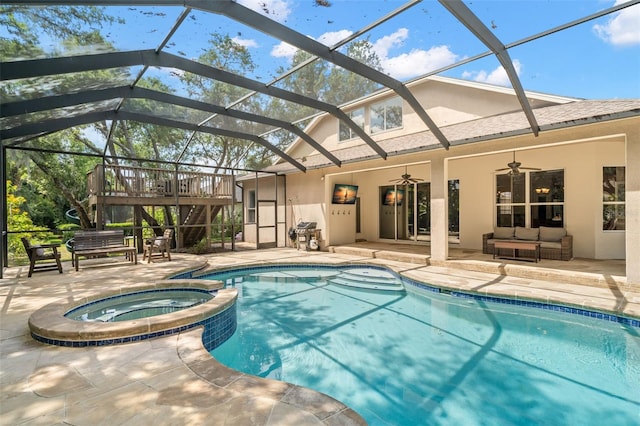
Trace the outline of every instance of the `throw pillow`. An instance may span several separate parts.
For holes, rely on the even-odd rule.
[[[540,226],[540,240],[550,242],[559,242],[566,234],[566,230],[563,228],[548,227]]]
[[[515,234],[516,239],[534,241],[538,240],[539,234],[539,228],[534,228],[516,227]]]
[[[493,238],[496,239],[513,239],[514,237],[515,228],[511,227],[495,227],[494,229]]]

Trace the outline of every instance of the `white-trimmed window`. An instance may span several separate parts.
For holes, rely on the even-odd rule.
[[[602,217],[602,229],[606,231],[625,230],[625,166],[610,166],[608,167],[603,167],[603,187],[602,198],[603,202]]]
[[[541,226],[552,227],[564,227],[564,170],[544,170],[546,171],[522,172],[513,175],[505,174],[496,175],[496,225],[505,227],[526,226],[536,228]]]
[[[247,194],[247,223],[256,223],[256,190],[249,190]]]
[[[343,122],[339,120],[339,142],[351,139],[357,137],[357,135],[354,130]],[[365,121],[365,112],[364,108],[358,108],[346,114],[355,122],[355,124],[359,126],[364,129]]]
[[[383,131],[402,127],[403,121],[402,106],[403,100],[399,97],[395,97],[371,106],[370,117],[370,133],[373,134]]]

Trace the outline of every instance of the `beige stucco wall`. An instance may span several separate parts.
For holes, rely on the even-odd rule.
[[[579,257],[609,259],[621,259],[625,257],[624,242],[624,231],[602,231],[602,167],[624,165],[624,156],[625,143],[623,137],[618,136],[595,141],[577,142],[542,148],[517,151],[516,158],[525,166],[537,167],[544,170],[565,169],[565,183],[564,222],[568,233],[574,236],[574,256]],[[495,174],[494,170],[505,166],[512,158],[512,152],[449,160],[449,179],[454,177],[460,180],[460,247],[481,249],[481,234],[492,231],[495,214]]]
[[[440,127],[488,116],[521,110],[521,107],[516,97],[507,89],[488,86],[476,87],[459,82],[453,83],[436,79],[432,80],[427,79],[410,86],[413,94],[434,122]],[[338,141],[338,130],[339,122],[336,117],[325,115],[316,120],[308,131],[314,139],[329,151],[351,147],[362,143],[359,138],[345,141]],[[425,123],[406,102],[403,102],[403,127],[370,135],[374,141],[398,137],[427,130]],[[287,152],[294,158],[300,158],[318,152],[307,143],[299,142]],[[372,98],[365,108],[365,131],[369,134],[369,105],[399,96],[391,92]],[[552,104],[552,100],[531,96],[529,101],[533,108]],[[347,113],[364,105],[356,103],[344,109]]]
[[[603,231],[601,219],[602,203],[601,167],[625,165],[626,130],[633,126],[632,119],[614,122],[598,123],[577,128],[544,132],[538,137],[529,135],[488,142],[453,147],[448,151],[441,150],[345,165],[341,168],[333,167],[294,174],[287,177],[287,198],[292,200],[295,221],[316,221],[322,230],[322,247],[353,242],[357,239],[379,240],[380,188],[404,173],[406,163],[410,175],[431,181],[431,159],[436,155],[446,155],[447,159],[447,179],[460,179],[460,248],[481,249],[481,235],[493,229],[495,213],[495,169],[504,167],[512,158],[512,150],[517,150],[517,159],[524,165],[548,170],[565,169],[565,222],[568,232],[574,236],[574,256],[590,258],[625,258],[625,231]],[[335,183],[358,184],[361,210],[361,233],[355,234],[355,206],[331,205],[331,193]],[[292,214],[288,207],[287,215]]]

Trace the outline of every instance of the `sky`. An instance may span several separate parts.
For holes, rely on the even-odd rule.
[[[525,90],[570,97],[596,99],[640,98],[640,0],[632,0],[633,5],[623,10],[526,43],[518,42],[618,4],[620,0],[465,0],[465,4],[495,35],[504,46],[519,45],[509,48],[508,52]],[[414,3],[401,13],[361,35],[358,39],[367,39],[380,59],[384,72],[403,82],[490,51],[488,47],[478,40],[436,0],[411,1],[405,0],[236,0],[237,2],[328,46],[332,46],[405,5]],[[222,16],[194,9],[165,47],[165,51],[193,59],[202,54],[212,33],[228,34],[249,50],[258,67],[246,77],[268,83],[276,77],[278,68],[289,68],[295,48],[281,41]],[[124,23],[95,26],[120,51],[156,48],[168,33],[182,11],[183,7],[113,7],[105,8],[107,13],[124,19]],[[503,86],[511,86],[506,74],[493,54],[439,73],[440,75]],[[166,77],[179,72],[175,70],[150,70],[146,76]],[[59,43],[42,34],[45,50],[59,48]]]
[[[552,94],[589,98],[640,98],[640,3],[620,12],[585,23],[555,35],[511,49],[510,56],[525,88]],[[418,3],[403,14],[369,33],[370,39],[386,73],[402,81],[408,80],[448,65],[487,51],[489,49],[473,38],[466,28],[455,22],[447,11],[435,1],[424,1]],[[330,46],[405,2],[382,1],[332,0],[329,7],[316,6],[313,1],[261,0],[239,0],[239,2]],[[496,35],[503,44],[507,45],[623,2],[602,0],[518,1],[489,1],[476,0],[464,2]],[[497,61],[492,58],[469,63],[445,74],[453,77],[505,86],[510,85],[507,75]],[[263,39],[236,35],[235,40],[253,50],[267,52],[274,60],[289,59],[296,49],[284,43],[265,43]],[[301,16],[307,20],[302,22],[296,16]]]

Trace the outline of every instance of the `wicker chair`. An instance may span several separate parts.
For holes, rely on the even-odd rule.
[[[21,239],[30,261],[30,269],[29,267],[28,277],[32,276],[33,272],[37,272],[51,270],[57,270],[62,274],[63,272],[60,257],[60,253],[56,250],[61,244],[48,244],[32,245],[28,239],[23,236]],[[54,260],[56,262],[50,262],[50,260]]]

